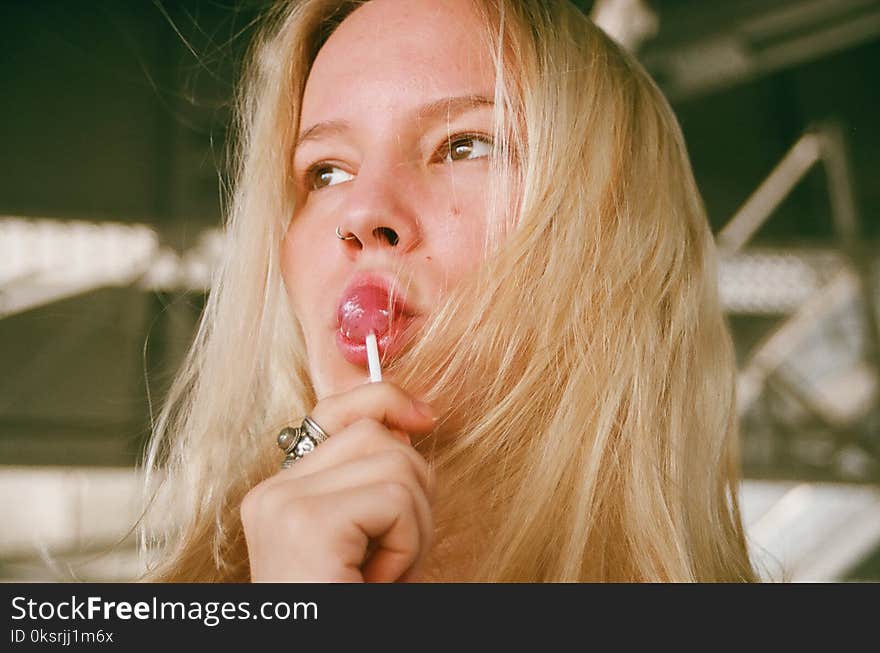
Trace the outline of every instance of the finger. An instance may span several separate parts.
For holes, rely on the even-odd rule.
[[[400,440],[404,443],[408,445],[412,445],[412,440],[408,433],[395,429],[391,429],[390,431],[392,435]]]
[[[311,414],[312,418],[331,436],[360,419],[371,418],[392,429],[410,433],[426,434],[433,430],[435,423],[433,411],[430,406],[414,398],[392,383],[386,381],[360,385],[349,391],[323,399],[315,407]]]
[[[280,470],[273,478],[279,482],[289,479],[316,475],[335,466],[358,460],[384,452],[396,452],[408,458],[412,466],[418,473],[421,482],[429,496],[433,496],[434,489],[433,474],[424,458],[409,444],[405,444],[383,425],[371,419],[361,419],[320,445],[313,452],[296,461],[290,468]],[[276,482],[270,478],[269,483]]]
[[[346,519],[352,519],[355,526],[362,535],[376,543],[376,548],[368,560],[355,560],[353,556],[343,562],[348,566],[361,568],[365,582],[394,582],[423,557],[421,549],[421,535],[412,494],[406,485],[393,482],[380,482],[369,486],[346,490],[326,497],[334,508],[334,514]]]
[[[433,476],[426,461],[411,448],[407,450],[403,445],[351,459],[324,469],[295,477],[293,481],[297,495],[308,496],[333,492],[350,487],[363,486],[382,481],[398,481],[411,483],[413,491],[424,493],[426,497],[431,497],[433,492]]]
[[[414,566],[409,569],[404,575],[399,578],[397,582],[402,583],[424,583],[425,581],[418,561]]]
[[[423,475],[428,471],[415,469],[409,459],[399,452],[391,451],[374,455],[364,459],[354,461],[291,481],[288,486],[291,500],[326,495],[361,487],[368,487],[383,482],[394,482],[406,485],[411,492],[420,533],[420,550],[427,551],[433,539],[433,519],[427,478]],[[274,492],[284,492],[285,488],[279,485]]]

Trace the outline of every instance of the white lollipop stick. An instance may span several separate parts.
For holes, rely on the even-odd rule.
[[[366,347],[367,351],[370,377],[370,382],[382,382],[382,375],[379,357],[379,353],[376,336],[374,332],[370,332],[366,338]]]

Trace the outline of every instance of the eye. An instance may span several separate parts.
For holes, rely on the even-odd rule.
[[[355,176],[338,167],[325,163],[319,163],[310,167],[307,171],[305,177],[306,185],[309,190],[317,190],[351,180]]]
[[[443,145],[440,153],[443,157],[443,162],[449,162],[482,158],[490,156],[493,144],[491,138],[485,135],[473,134],[463,134],[450,137]]]

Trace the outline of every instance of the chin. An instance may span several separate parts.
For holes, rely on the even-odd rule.
[[[368,380],[360,369],[355,368],[339,357],[340,361],[333,361],[332,365],[327,364],[334,352],[329,352],[320,363],[311,363],[310,374],[314,390],[318,400],[350,390]]]

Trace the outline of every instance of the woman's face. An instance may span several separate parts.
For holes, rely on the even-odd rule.
[[[377,334],[381,357],[387,362],[418,335],[420,325],[449,289],[483,260],[487,221],[487,188],[493,121],[494,69],[471,0],[372,0],[346,18],[318,53],[305,87],[294,165],[298,205],[283,243],[282,268],[287,291],[305,337],[311,376],[318,398],[343,391],[368,380],[364,339],[371,330]],[[337,238],[336,227],[347,240]]]

